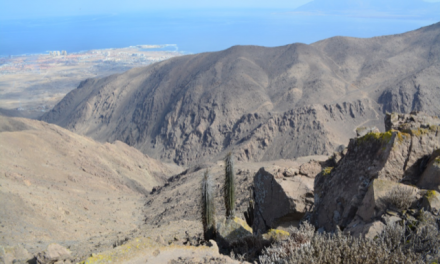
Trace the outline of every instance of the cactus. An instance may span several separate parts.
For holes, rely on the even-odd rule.
[[[225,160],[225,175],[224,196],[226,212],[226,217],[229,218],[234,218],[235,216],[235,179],[233,161],[233,156],[231,152],[226,155]]]
[[[215,238],[216,231],[215,228],[215,207],[214,202],[213,185],[212,180],[210,174],[208,170],[206,170],[202,182],[202,218],[204,235],[204,239],[207,241]]]

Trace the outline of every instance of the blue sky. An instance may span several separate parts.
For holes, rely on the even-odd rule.
[[[206,0],[126,0],[63,0],[0,0],[0,19],[15,19],[68,16],[104,14],[116,14],[159,10],[182,9],[216,9],[220,8],[229,9],[248,9],[252,8],[277,9],[294,9],[312,0],[224,0],[220,1]],[[426,2],[440,2],[440,0],[423,0]]]
[[[264,0],[224,0],[220,1],[204,0],[131,0],[72,0],[68,1],[64,0],[0,0],[0,17],[5,18],[27,18],[57,16],[84,15],[103,14],[110,14],[132,12],[137,12],[170,9],[206,9],[223,8],[227,9],[246,8],[272,8],[276,9],[280,8],[293,9],[311,1],[309,0],[276,0],[272,1]]]

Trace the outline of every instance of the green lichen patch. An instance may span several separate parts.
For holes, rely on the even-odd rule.
[[[290,233],[286,231],[278,229],[270,229],[268,232],[263,235],[263,238],[269,240],[269,239],[280,240],[287,239],[290,235]]]
[[[391,140],[393,135],[393,131],[391,130],[383,133],[375,132],[370,132],[365,135],[365,136],[358,138],[357,139],[357,143],[363,143],[370,142],[379,141],[382,143],[387,143]]]
[[[419,128],[413,129],[415,128],[409,129],[405,129],[404,132],[408,133],[416,137],[421,137],[421,136],[429,134],[435,132],[440,131],[440,126],[434,125],[430,125],[429,127],[425,128]]]
[[[428,200],[439,195],[435,190],[430,190],[428,191],[427,191],[426,195],[425,195]]]
[[[335,167],[327,167],[322,170],[322,175],[324,176],[329,175],[334,168]]]

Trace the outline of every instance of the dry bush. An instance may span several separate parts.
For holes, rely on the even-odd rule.
[[[432,224],[428,224],[414,231],[405,226],[401,226],[394,224],[386,227],[383,233],[374,239],[356,238],[349,235],[345,235],[340,232],[332,233],[316,233],[310,237],[310,231],[308,227],[298,230],[304,234],[292,236],[286,241],[278,242],[265,250],[263,254],[259,259],[261,264],[272,263],[300,263],[298,264],[319,263],[333,264],[342,263],[358,264],[387,263],[434,263],[440,259],[440,233],[437,225]]]
[[[412,189],[405,186],[400,185],[391,189],[388,193],[383,199],[382,197],[382,203],[389,208],[393,208],[397,209],[401,211],[409,209],[415,199],[415,194]]]
[[[271,246],[274,242],[274,240],[268,240],[264,239],[261,235],[251,235],[239,239],[231,243],[230,246],[231,253],[232,253],[238,257],[236,258],[242,261],[245,260],[251,262],[257,260],[262,253],[264,249]]]

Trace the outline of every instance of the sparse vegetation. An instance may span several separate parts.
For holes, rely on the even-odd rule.
[[[300,264],[304,263],[326,263],[330,264],[341,263],[359,264],[378,263],[438,263],[440,256],[440,234],[438,225],[434,220],[416,229],[411,229],[408,225],[389,224],[381,234],[373,239],[359,238],[344,234],[340,231],[333,233],[314,233],[314,227],[308,223],[304,223],[299,229],[292,229],[290,237],[284,241],[278,241],[270,247],[264,250],[263,254],[259,259],[261,263],[296,263]]]
[[[388,208],[392,209],[396,209],[400,211],[407,210],[411,205],[415,198],[414,199],[415,194],[413,190],[409,187],[403,186],[402,184],[391,189],[386,196],[382,199],[382,203],[384,203],[387,207]]]
[[[234,218],[235,216],[235,178],[234,169],[233,156],[231,152],[230,152],[226,155],[225,160],[225,178],[224,193],[224,197],[226,212],[226,217],[229,218]]]
[[[236,258],[241,261],[245,260],[251,262],[258,260],[259,256],[263,253],[264,249],[270,247],[275,241],[271,239],[269,240],[265,239],[260,235],[251,235],[239,239],[235,241],[230,244],[231,252],[238,257]]]
[[[212,179],[208,170],[206,170],[202,182],[202,219],[203,225],[204,239],[207,241],[215,238],[216,231],[215,228],[215,209]]]
[[[330,174],[334,168],[335,167],[327,167],[322,170],[322,175],[325,176]]]

